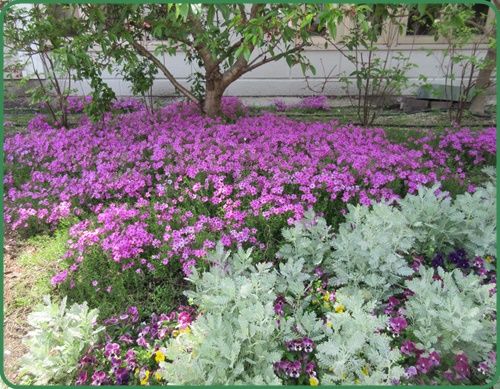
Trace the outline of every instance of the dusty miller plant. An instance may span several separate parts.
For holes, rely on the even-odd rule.
[[[415,241],[414,233],[410,228],[404,215],[396,208],[387,204],[380,203],[375,205],[370,209],[360,205],[356,206],[348,205],[348,211],[345,222],[341,224],[333,242],[334,251],[326,267],[334,273],[333,283],[337,285],[350,285],[354,287],[360,286],[368,289],[374,298],[384,298],[389,294],[391,289],[403,279],[412,273],[405,257],[411,250]]]
[[[22,358],[20,372],[23,382],[36,385],[58,384],[63,385],[70,385],[73,381],[79,359],[86,348],[97,342],[99,334],[104,328],[95,325],[98,315],[98,309],[89,310],[87,304],[74,304],[67,309],[65,297],[60,304],[51,302],[49,296],[44,296],[44,305],[39,307],[29,315],[27,321],[31,328],[23,342],[29,351]]]
[[[194,290],[186,294],[197,304],[202,315],[191,325],[191,333],[178,336],[167,345],[167,357],[171,362],[161,364],[161,373],[166,381],[172,384],[257,384],[265,385],[280,384],[280,380],[274,373],[272,365],[280,358],[278,334],[273,306],[276,297],[274,290],[277,278],[271,263],[252,265],[251,250],[246,251],[240,250],[232,255],[224,251],[219,243],[216,252],[208,256],[212,264],[211,269],[201,274],[194,272],[190,279],[194,286]]]
[[[397,348],[391,348],[391,337],[378,332],[385,327],[388,319],[386,315],[377,316],[373,314],[376,304],[374,300],[366,300],[363,291],[339,289],[336,294],[337,300],[345,306],[346,311],[341,313],[331,312],[327,314],[327,320],[332,324],[326,341],[318,345],[317,356],[320,368],[324,370],[322,380],[324,384],[353,384],[358,383],[364,385],[389,385],[399,380],[403,373],[403,369],[398,365],[401,355]]]
[[[304,214],[304,218],[296,222],[292,228],[283,229],[282,234],[286,242],[277,253],[278,257],[290,259],[303,259],[305,262],[306,270],[311,271],[317,266],[321,265],[324,259],[330,255],[332,251],[332,239],[333,235],[330,228],[326,223],[326,219],[316,217],[313,211],[309,210]]]
[[[459,213],[460,217],[459,222],[462,229],[462,237],[461,242],[464,248],[471,254],[477,256],[491,255],[496,253],[496,183],[496,172],[494,168],[486,168],[482,171],[489,175],[490,179],[487,183],[480,187],[472,194],[467,193],[457,196],[454,205]]]
[[[453,205],[452,200],[446,192],[439,192],[439,183],[431,187],[420,186],[417,193],[413,195],[408,195],[399,201],[399,207],[415,237],[415,241],[413,247],[417,253],[422,254],[433,255],[437,250],[452,249],[461,233],[464,226],[458,224],[457,220],[459,216],[456,209]]]
[[[408,299],[405,307],[407,317],[414,335],[426,349],[434,348],[442,354],[465,352],[472,361],[479,361],[487,359],[487,354],[493,347],[496,337],[496,297],[489,292],[493,285],[484,285],[480,276],[474,274],[464,275],[461,270],[456,269],[451,272],[445,272],[442,268],[438,268],[438,274],[441,280],[434,280],[434,269],[422,267],[419,272],[419,276],[407,281],[406,286],[415,294]]]

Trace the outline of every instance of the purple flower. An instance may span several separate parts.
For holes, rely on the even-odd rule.
[[[314,273],[316,277],[321,278],[325,273],[323,269],[319,266],[314,269]]]
[[[305,367],[305,372],[310,376],[315,376],[317,375],[316,370],[316,366],[314,362],[308,362]]]
[[[106,373],[103,371],[97,371],[93,373],[92,378],[91,385],[97,386],[106,383],[107,379]]]
[[[182,329],[186,328],[187,326],[191,324],[192,320],[191,316],[188,312],[184,312],[184,311],[179,313],[178,318],[179,327]]]
[[[443,377],[449,382],[453,382],[454,380],[454,376],[452,371],[448,369],[444,372],[443,373]]]
[[[283,317],[284,315],[284,307],[286,303],[285,298],[282,296],[278,296],[275,301],[274,304],[274,311],[276,315]]]
[[[416,366],[416,367],[419,373],[425,374],[428,373],[433,366],[433,363],[430,358],[420,357],[417,359]]]
[[[399,334],[404,330],[407,328],[408,324],[405,318],[401,316],[397,316],[399,317],[394,317],[389,320],[389,329],[395,334]]]
[[[389,297],[384,313],[389,315],[390,314],[394,311],[394,308],[398,306],[400,303],[400,301],[395,297],[393,296]]]
[[[435,351],[434,351],[429,354],[429,359],[432,365],[433,366],[435,367],[440,365],[440,361],[441,361],[439,353],[438,353]]]
[[[96,363],[96,359],[94,356],[90,355],[86,355],[80,360],[79,364],[82,366],[90,365]]]
[[[299,361],[294,361],[290,363],[289,363],[286,369],[286,374],[291,377],[293,378],[297,378],[300,376],[302,368],[301,362]]]
[[[76,380],[75,383],[77,385],[84,385],[87,383],[88,375],[86,371],[81,371],[78,375]]]
[[[125,355],[125,360],[127,364],[130,368],[134,368],[136,365],[136,354],[134,350],[132,349],[131,349],[127,351]]]
[[[420,267],[423,263],[423,257],[419,257],[417,256],[413,258],[414,260],[411,265],[411,267],[415,272],[419,272],[418,271]]]
[[[463,353],[456,355],[455,360],[454,370],[456,374],[457,378],[462,380],[468,378],[470,375],[470,368],[467,356]]]
[[[416,376],[418,374],[417,369],[415,366],[411,366],[405,369],[405,375],[408,379],[409,378]]]
[[[63,270],[63,271],[59,273],[52,277],[51,282],[52,286],[56,286],[61,283],[65,281],[68,275],[68,270]]]
[[[328,100],[326,96],[320,96],[311,96],[303,98],[298,105],[298,108],[309,110],[328,110]]]
[[[413,342],[410,340],[405,340],[402,344],[400,348],[400,350],[403,354],[407,355],[411,355],[415,353],[416,349],[414,342]]]
[[[138,321],[139,314],[138,311],[137,307],[133,306],[132,306],[128,308],[127,312],[131,317],[132,322],[134,323]]]
[[[137,344],[142,347],[146,347],[145,348],[149,347],[149,343],[146,340],[144,336],[139,336],[137,339]]]
[[[452,252],[448,255],[448,257],[449,261],[454,264],[459,268],[463,269],[467,269],[470,267],[469,260],[466,253],[464,249],[459,249]]]
[[[288,366],[290,362],[285,360],[281,360],[279,361],[274,363],[273,365],[274,369],[277,374],[282,373],[287,371],[288,367]]]
[[[443,267],[445,258],[443,254],[441,253],[439,253],[435,255],[431,263],[434,268]]]
[[[289,351],[302,351],[303,348],[302,341],[303,340],[297,339],[295,340],[294,340],[286,342],[286,346]]]
[[[105,345],[104,354],[106,358],[107,358],[119,356],[120,352],[120,345],[116,343],[108,343]]]
[[[132,336],[130,334],[126,333],[119,337],[119,341],[126,344],[132,344],[134,342]]]
[[[312,352],[315,346],[314,342],[311,339],[307,338],[303,338],[302,341],[302,347],[304,351],[304,352],[308,353]]]
[[[478,370],[481,374],[485,374],[489,372],[490,368],[488,363],[484,361],[478,364]]]
[[[127,369],[122,367],[117,369],[116,368],[115,373],[116,383],[119,385],[125,385],[128,383],[129,377],[129,373]]]

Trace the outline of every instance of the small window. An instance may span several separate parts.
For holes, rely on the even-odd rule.
[[[413,36],[432,35],[433,33],[432,28],[434,19],[438,17],[440,10],[444,7],[441,5],[433,4],[431,5],[427,5],[423,14],[421,14],[417,7],[412,7],[409,12],[408,20],[407,24],[406,35]]]
[[[486,24],[488,16],[489,9],[490,7],[485,4],[474,4],[472,7],[473,13],[474,11],[473,23],[479,26],[480,26],[484,27]]]

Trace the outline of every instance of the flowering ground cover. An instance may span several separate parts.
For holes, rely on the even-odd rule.
[[[194,105],[176,103],[150,115],[140,104],[121,102],[115,108],[133,112],[109,114],[96,124],[84,118],[76,128],[54,128],[40,116],[29,122],[28,131],[6,137],[4,146],[6,162],[4,210],[7,227],[24,236],[70,228],[66,251],[50,281],[55,295],[67,295],[70,302],[98,308],[104,339],[87,349],[73,372],[77,384],[150,384],[203,382],[304,383],[387,383],[480,382],[492,371],[494,338],[484,339],[485,353],[456,349],[456,343],[424,342],[411,315],[413,280],[425,279],[428,268],[451,285],[462,271],[470,284],[483,285],[487,296],[495,277],[492,269],[495,252],[488,243],[451,234],[459,221],[478,233],[481,219],[496,232],[496,219],[463,216],[469,197],[480,203],[488,175],[480,170],[496,159],[496,128],[475,131],[465,128],[452,128],[408,138],[404,143],[392,143],[383,129],[340,125],[337,121],[305,123],[269,113],[251,117],[237,99],[226,99],[224,108],[228,121],[201,116]],[[186,364],[184,349],[204,351],[206,333],[222,336],[210,319],[216,310],[234,331],[243,333],[256,324],[245,316],[245,306],[230,319],[220,308],[236,295],[204,301],[200,294],[185,296],[184,291],[203,287],[198,274],[211,275],[218,262],[232,270],[239,258],[229,255],[239,248],[252,248],[250,263],[268,263],[278,280],[287,273],[279,264],[289,258],[302,286],[286,287],[266,276],[262,285],[268,285],[269,295],[263,301],[262,322],[270,325],[240,338],[241,354],[253,359],[256,352],[245,342],[245,338],[273,336],[275,349],[260,349],[273,360],[262,360],[263,376],[239,376],[235,356],[232,376],[218,364],[213,376],[205,376],[209,365],[200,367],[189,379],[174,367]],[[359,265],[343,278],[338,275],[357,263],[343,245],[330,246],[331,234],[307,249],[321,255],[299,265],[306,253],[292,260],[286,249],[287,229],[314,242],[309,229],[296,230],[311,208],[330,230],[345,235],[349,246],[360,244],[358,252],[365,250],[361,236],[347,235],[345,220],[353,215],[352,204],[367,210],[381,203],[393,211],[377,218],[397,225],[397,219],[411,220],[403,205],[422,187],[436,185],[432,193],[443,203],[460,194],[456,212],[449,219],[450,238],[441,238],[437,232],[416,237],[406,246],[393,246],[384,258],[393,258],[401,274],[389,267],[397,276],[380,281],[370,274],[370,266],[381,269],[386,265]],[[345,312],[346,325],[367,332],[367,341],[352,351],[351,370],[327,374],[328,368],[337,369],[340,354],[330,345],[342,331],[334,322]],[[275,320],[291,322],[301,314],[290,306],[291,295],[305,299],[303,311],[311,311],[310,330],[275,332]],[[361,291],[375,287],[388,293],[372,300],[345,292],[354,285]],[[492,323],[493,311],[483,311],[488,320],[470,319],[481,333]],[[233,291],[241,280],[231,279],[231,270],[224,270],[222,284]],[[387,359],[376,359],[385,346],[395,350]],[[248,266],[241,269],[241,277],[257,277]],[[70,109],[80,111],[83,102],[74,100]],[[385,247],[386,242],[372,237],[375,246]],[[354,278],[354,274],[370,276],[370,282]],[[464,295],[473,307],[480,300]],[[408,284],[403,291],[393,287],[402,282]],[[405,274],[399,257],[409,264]],[[442,220],[445,205],[438,203]],[[386,373],[387,366],[394,366],[393,374]],[[318,99],[304,102],[315,107]],[[337,265],[324,266],[325,258]],[[399,200],[403,215],[397,214]],[[469,372],[480,367],[484,373]],[[366,257],[375,258],[378,249]]]

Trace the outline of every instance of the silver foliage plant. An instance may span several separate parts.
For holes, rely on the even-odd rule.
[[[496,296],[490,293],[491,285],[481,283],[481,277],[474,274],[465,275],[458,269],[448,272],[438,267],[439,280],[434,279],[434,270],[422,267],[419,272],[419,276],[406,281],[406,286],[415,294],[408,299],[405,306],[406,315],[409,320],[413,334],[426,350],[435,349],[442,355],[465,352],[471,361],[475,362],[486,360],[488,354],[493,348],[496,331]]]
[[[310,271],[322,264],[323,260],[331,255],[332,247],[332,234],[331,229],[327,224],[325,219],[317,217],[312,210],[308,210],[304,215],[303,219],[296,222],[292,228],[287,228],[282,231],[282,235],[286,243],[282,245],[277,254],[279,258],[302,259],[305,261],[306,270]]]
[[[472,194],[467,193],[457,197],[454,203],[459,215],[456,221],[462,228],[462,243],[465,249],[471,254],[477,256],[491,255],[496,253],[496,170],[493,168],[486,168],[482,171],[489,175],[490,179],[484,186],[479,188]]]
[[[387,204],[375,204],[372,209],[361,206],[348,206],[348,211],[345,222],[339,226],[339,231],[333,239],[333,245],[334,251],[324,266],[334,274],[332,281],[335,285],[348,285],[355,288],[361,287],[367,288],[375,299],[385,298],[396,284],[413,273],[404,256],[410,253],[415,241],[415,236],[402,212],[396,208]]]
[[[416,195],[408,195],[393,206],[382,203],[375,204],[371,208],[349,205],[345,222],[340,225],[338,233],[332,237],[333,252],[324,259],[324,264],[334,275],[332,282],[336,285],[344,285],[367,288],[375,298],[384,299],[402,285],[403,280],[413,272],[406,258],[411,253],[432,255],[440,251],[448,252],[457,247],[463,247],[469,254],[482,256],[496,253],[496,190],[494,172],[487,170],[491,180],[473,194],[466,193],[458,196],[453,201],[443,193],[438,194],[438,185],[430,188],[420,187]]]
[[[251,384],[274,385],[282,383],[273,371],[273,363],[281,357],[279,344],[279,334],[276,327],[273,303],[276,297],[274,290],[278,279],[270,263],[252,265],[251,250],[246,251],[240,250],[232,255],[224,250],[219,243],[215,252],[210,255],[211,268],[201,274],[195,271],[190,278],[195,290],[185,293],[197,303],[202,314],[191,326],[191,333],[180,335],[168,343],[166,356],[173,362],[161,364],[161,373],[167,382],[180,385],[191,384]]]
[[[160,364],[162,377],[171,384],[281,384],[281,379],[274,374],[273,363],[279,361],[282,356],[285,342],[300,337],[307,337],[316,342],[320,376],[325,372],[328,382],[351,383],[361,378],[365,383],[382,384],[398,380],[403,370],[395,365],[401,354],[389,346],[390,337],[376,333],[386,325],[387,317],[373,315],[374,303],[367,303],[363,293],[338,295],[346,306],[346,312],[332,314],[333,329],[327,326],[322,318],[317,317],[315,313],[307,310],[310,300],[306,292],[313,279],[304,268],[304,259],[290,258],[276,268],[270,263],[252,264],[251,250],[246,251],[240,250],[233,254],[225,252],[220,244],[208,257],[211,268],[201,274],[194,272],[190,279],[194,286],[194,290],[185,294],[198,303],[201,316],[191,324],[191,332],[182,334],[170,340],[166,347],[168,361]],[[292,311],[290,315],[277,321],[273,306],[278,294],[284,296]],[[364,375],[359,372],[366,369],[370,372]],[[346,363],[346,356],[353,357]],[[330,371],[333,365],[337,370]],[[337,366],[343,366],[340,372]]]
[[[84,350],[98,341],[99,335],[104,328],[96,325],[98,310],[94,309],[90,310],[86,303],[80,304],[74,304],[68,308],[64,297],[60,304],[51,301],[49,296],[45,296],[43,305],[38,306],[28,317],[27,321],[31,328],[23,342],[28,351],[22,358],[20,373],[23,383],[35,385],[57,384],[62,385],[71,385],[74,379],[79,360]]]
[[[390,344],[392,339],[387,335],[379,332],[387,326],[388,319],[386,315],[373,315],[376,305],[374,300],[366,300],[362,290],[355,291],[340,289],[336,293],[337,300],[346,307],[344,313],[328,312],[327,319],[331,327],[326,341],[318,345],[317,356],[320,368],[325,372],[322,376],[322,383],[333,385],[351,384],[374,385],[389,385],[398,383],[404,372],[402,367],[398,365],[401,358],[401,352],[396,348],[392,348]]]

